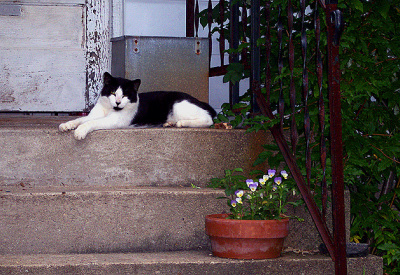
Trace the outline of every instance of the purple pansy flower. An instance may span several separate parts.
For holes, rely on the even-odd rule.
[[[232,207],[236,207],[237,203],[236,200],[231,200],[231,205]]]
[[[269,177],[268,175],[264,175],[263,177],[259,179],[259,183],[262,185],[265,185],[266,181],[270,178]]]
[[[269,178],[273,177],[275,175],[276,171],[277,170],[270,169],[269,171],[268,169],[268,174]]]
[[[256,190],[258,186],[256,183],[252,183],[254,184],[250,184],[249,187],[252,192],[256,191]]]
[[[249,188],[250,184],[253,184],[253,180],[252,179],[248,179],[247,178],[246,183]]]
[[[280,185],[282,182],[282,178],[280,177],[276,177],[274,180],[274,182],[278,185]]]
[[[284,170],[280,172],[282,173],[281,174],[284,179],[287,179],[288,177],[288,173]]]
[[[242,190],[237,190],[235,193],[236,196],[238,197],[242,197],[244,193],[244,191]]]

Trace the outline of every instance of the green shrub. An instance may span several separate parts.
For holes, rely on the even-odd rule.
[[[400,262],[399,214],[400,206],[400,174],[398,168],[400,161],[400,31],[400,0],[339,0],[339,7],[343,12],[346,25],[341,39],[340,58],[342,74],[341,80],[345,184],[351,192],[351,241],[370,243],[371,253],[384,257],[385,272],[392,274],[400,274]],[[317,189],[322,177],[322,173],[319,163],[319,136],[318,105],[319,91],[315,74],[315,35],[312,24],[308,24],[307,36],[308,40],[307,59],[310,91],[308,105],[311,118],[312,140],[310,146],[312,150],[312,186]],[[276,54],[279,50],[276,35],[276,24],[280,7],[282,22],[287,22],[286,8],[287,0],[272,0],[271,25],[272,53],[271,62],[271,102],[277,102],[281,83],[284,91],[288,91],[290,76],[287,47],[282,50],[284,65],[281,74],[278,74]],[[235,126],[243,126],[253,130],[263,129],[278,121],[270,121],[264,117],[247,117],[249,96],[247,95],[235,109],[239,108],[239,112],[232,111],[227,104],[223,106],[223,111],[218,117],[218,121],[230,121]],[[294,74],[297,94],[297,98],[301,99],[302,61],[300,43],[300,21],[296,18],[294,24],[297,31],[294,35],[296,49]],[[300,99],[297,110],[296,121],[300,137],[296,152],[299,165],[305,175],[305,153],[303,104]],[[282,160],[281,154],[274,154],[278,149],[276,145],[264,145],[265,151],[259,156],[258,163],[268,159],[269,165],[273,167],[278,165]],[[244,66],[231,65],[224,80],[233,82],[250,75]],[[323,11],[320,11],[322,28],[321,35],[321,48],[326,46],[326,38]],[[258,43],[262,48],[262,71],[265,72],[265,38],[261,38]],[[329,122],[327,113],[325,119],[326,127],[324,135],[329,140]],[[225,37],[228,37],[228,10],[225,15]],[[330,184],[330,160],[328,156],[327,163],[327,180]],[[248,43],[243,43],[237,53],[250,48]],[[218,5],[214,10],[215,22],[219,22]],[[266,22],[261,19],[261,32],[265,34]],[[310,22],[315,13],[306,15],[306,22]],[[290,111],[288,96],[285,100],[285,109]],[[285,28],[283,43],[287,43],[288,39]],[[241,40],[249,39],[241,30]],[[240,0],[240,6],[251,1]],[[290,120],[284,120],[285,127],[289,126]],[[325,107],[328,113],[327,99],[325,98]],[[298,1],[293,1],[294,6],[299,5]],[[323,90],[328,89],[324,83]]]

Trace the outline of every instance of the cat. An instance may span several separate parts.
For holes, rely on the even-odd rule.
[[[213,119],[216,115],[215,110],[208,104],[200,101],[188,94],[181,92],[155,92],[137,93],[141,83],[140,79],[130,80],[118,77],[114,77],[106,71],[103,76],[103,87],[99,98],[90,113],[86,116],[63,123],[59,125],[59,130],[62,132],[75,129],[74,136],[77,140],[82,140],[91,132],[95,130],[108,129],[126,128],[130,126],[135,127],[150,127],[159,126],[170,127],[174,126],[179,127],[210,127],[213,123]]]

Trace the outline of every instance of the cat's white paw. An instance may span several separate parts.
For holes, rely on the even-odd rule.
[[[179,121],[176,123],[176,127],[180,128],[185,127],[184,122],[183,121]]]
[[[73,121],[68,121],[68,122],[60,124],[59,127],[59,131],[63,132],[75,129],[76,127],[75,123],[71,122]]]
[[[89,130],[85,125],[81,125],[74,131],[74,135],[75,139],[80,140],[86,139],[85,138],[89,132]]]

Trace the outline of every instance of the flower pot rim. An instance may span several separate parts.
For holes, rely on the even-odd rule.
[[[228,222],[233,222],[238,221],[242,223],[247,223],[245,222],[253,223],[258,222],[262,223],[271,222],[275,222],[279,221],[286,222],[290,220],[289,217],[283,217],[280,219],[259,220],[253,220],[245,219],[241,220],[235,219],[227,219],[227,218],[230,214],[225,213],[221,213],[219,214],[214,214],[206,215],[206,220],[225,220]]]
[[[287,236],[289,232],[289,219],[275,220],[245,220],[225,219],[229,214],[212,214],[205,217],[206,234],[210,236],[217,236],[227,238],[283,238]]]

